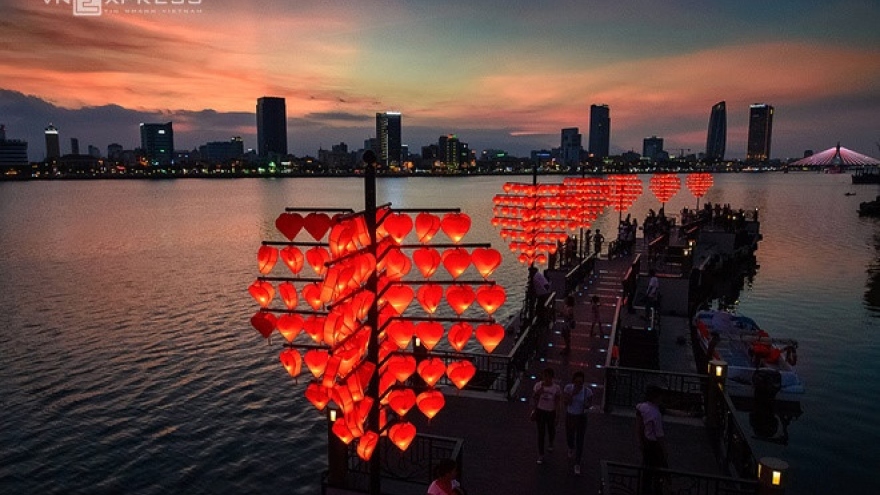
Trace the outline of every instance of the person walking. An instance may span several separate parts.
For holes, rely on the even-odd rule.
[[[649,474],[645,478],[644,492],[651,493],[657,492],[661,478],[652,470],[659,469],[665,469],[669,466],[661,413],[662,390],[658,387],[652,385],[647,387],[645,401],[636,405],[636,420],[637,432],[643,459],[643,465],[649,470]]]
[[[566,297],[562,311],[563,315],[563,324],[561,329],[561,333],[565,346],[562,352],[563,355],[567,355],[570,353],[571,343],[571,334],[576,325],[574,312],[575,304],[575,299],[573,295],[570,295]]]
[[[658,310],[658,304],[660,293],[659,279],[657,278],[655,269],[649,269],[649,280],[646,292],[645,319],[651,320],[654,311]]]
[[[597,327],[598,327],[600,337],[604,337],[604,332],[602,328],[602,325],[600,313],[600,303],[599,296],[593,295],[591,299],[591,320],[590,335],[592,338]]]
[[[593,394],[591,389],[584,385],[585,378],[583,371],[576,371],[572,377],[572,383],[566,385],[563,391],[563,396],[566,407],[566,438],[569,458],[574,458],[574,473],[580,476],[584,447],[584,439],[587,426],[587,414],[591,406]]]
[[[557,416],[557,411],[560,407],[562,392],[561,387],[554,381],[555,373],[552,368],[545,368],[542,374],[542,380],[535,385],[533,391],[533,400],[534,408],[532,412],[538,429],[538,445],[539,455],[537,463],[543,465],[545,452],[545,436],[549,442],[548,451],[552,452],[555,439]]]
[[[597,228],[595,233],[593,237],[594,249],[596,257],[598,258],[600,257],[604,240],[604,236],[600,233],[600,229]]]
[[[457,479],[457,465],[455,460],[451,459],[442,459],[437,465],[434,470],[435,478],[427,490],[427,495],[464,495],[464,491]]]

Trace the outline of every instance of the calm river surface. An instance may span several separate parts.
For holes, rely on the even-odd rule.
[[[0,183],[0,493],[189,493],[316,493],[319,472],[326,467],[324,422],[278,364],[277,347],[268,347],[247,321],[256,308],[245,290],[257,275],[255,256],[260,240],[274,238],[274,220],[285,206],[364,207],[360,179],[109,181]],[[804,414],[790,426],[791,443],[786,447],[767,446],[767,451],[791,463],[795,493],[880,493],[880,424],[873,418],[880,387],[880,221],[857,217],[858,203],[877,196],[877,186],[851,186],[848,175],[794,174],[717,174],[715,185],[703,200],[760,209],[764,239],[758,252],[758,273],[740,296],[738,311],[756,320],[772,334],[799,340],[799,371],[808,388],[802,402]],[[491,199],[508,179],[496,177],[383,179],[378,184],[379,203],[390,202],[397,208],[459,206],[475,220],[468,242],[490,242],[505,253],[501,239],[490,225]],[[502,321],[518,309],[525,270],[509,256],[495,277],[510,293]],[[630,211],[641,220],[649,208],[658,208],[644,175],[646,191]],[[685,188],[666,205],[670,214],[697,202]],[[618,213],[609,211],[596,224],[610,233]]]

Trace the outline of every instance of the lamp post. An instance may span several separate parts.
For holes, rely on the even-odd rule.
[[[784,495],[786,486],[788,482],[788,477],[787,472],[789,467],[788,463],[780,459],[772,457],[762,457],[758,463],[758,469],[759,495]]]
[[[722,399],[728,371],[728,363],[722,360],[713,360],[708,361],[708,387],[706,397],[706,403],[707,425],[711,428],[715,428],[720,425],[719,410],[719,405]]]

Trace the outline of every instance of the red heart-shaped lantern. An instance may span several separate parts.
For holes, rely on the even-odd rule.
[[[424,284],[418,290],[417,297],[420,304],[427,313],[434,314],[441,302],[443,297],[443,287],[437,284]]]
[[[506,291],[502,286],[497,285],[480,286],[476,292],[476,299],[480,306],[490,315],[494,314],[506,301]]]
[[[340,417],[332,424],[331,430],[341,441],[347,445],[353,441],[355,437],[354,435],[348,427],[346,423],[345,418]]]
[[[304,360],[307,367],[316,378],[320,378],[322,374],[323,374],[329,359],[329,354],[327,350],[311,349],[305,353]]]
[[[414,391],[408,387],[403,389],[398,389],[391,392],[387,395],[387,401],[388,405],[398,416],[403,417],[415,406],[416,398]]]
[[[470,361],[464,360],[452,362],[447,369],[447,375],[450,381],[454,383],[458,389],[463,389],[474,376],[476,372],[476,368]]]
[[[445,405],[445,399],[443,395],[440,391],[434,389],[430,389],[418,395],[416,401],[417,406],[422,413],[429,419],[433,418]]]
[[[278,249],[272,246],[264,245],[259,248],[257,255],[258,263],[258,269],[261,274],[269,274],[277,262],[279,255]]]
[[[404,320],[395,320],[387,327],[386,332],[387,337],[391,340],[401,349],[406,349],[410,343],[415,332],[415,326],[412,322]]]
[[[279,332],[288,342],[292,342],[303,328],[303,321],[302,317],[296,314],[284,314],[276,320],[276,327]]]
[[[262,308],[267,308],[270,304],[274,296],[275,290],[270,282],[258,280],[249,286],[248,290],[250,294]]]
[[[458,243],[468,232],[471,226],[471,219],[467,214],[461,213],[446,213],[441,220],[441,228],[453,243]]]
[[[471,261],[471,257],[465,249],[461,248],[455,248],[444,251],[442,258],[442,263],[453,279],[457,279],[461,274],[465,272],[470,265]]]
[[[312,382],[306,387],[305,394],[306,398],[319,410],[323,410],[330,401],[330,391],[316,382]]]
[[[296,307],[298,300],[296,289],[294,285],[290,282],[281,282],[278,287],[278,292],[281,298],[285,305],[288,309],[292,309]]]
[[[283,262],[287,265],[291,272],[295,275],[299,274],[304,264],[304,256],[300,250],[294,246],[288,246],[280,250],[280,256]]]
[[[415,222],[415,226],[416,234],[420,243],[428,243],[440,229],[441,223],[440,218],[435,215],[426,212],[422,212],[417,215]]]
[[[291,376],[295,378],[300,374],[302,363],[302,359],[298,351],[288,348],[280,352],[280,360],[283,366]]]
[[[419,323],[416,327],[416,335],[420,340],[422,345],[428,350],[432,350],[442,337],[444,332],[444,328],[440,323],[428,321]]]
[[[303,330],[317,343],[323,343],[323,330],[325,317],[311,316],[304,321],[303,326]]]
[[[414,296],[412,288],[407,285],[398,284],[388,287],[382,297],[386,301],[392,306],[398,315],[402,314],[410,304]]]
[[[320,309],[323,305],[321,298],[321,287],[316,283],[311,283],[304,286],[301,292],[303,298],[309,306],[311,306],[314,311]]]
[[[430,278],[437,270],[441,262],[441,257],[439,253],[436,249],[427,247],[422,247],[413,251],[412,258],[424,278]]]
[[[471,286],[457,284],[449,287],[446,294],[447,301],[450,307],[459,315],[468,309],[473,302],[476,296]]]
[[[275,328],[276,318],[274,314],[260,311],[256,313],[252,316],[250,321],[252,325],[264,338],[268,338]]]
[[[397,244],[401,244],[403,240],[411,231],[413,227],[413,220],[409,215],[402,213],[388,215],[383,224],[385,230],[388,234],[395,242]]]
[[[488,353],[491,353],[499,344],[503,340],[505,333],[504,327],[499,324],[486,324],[482,325],[479,325],[476,330],[476,337],[477,339]]]
[[[396,447],[403,451],[407,450],[416,435],[416,427],[412,424],[408,422],[396,423],[388,429],[388,437]]]
[[[289,240],[292,241],[299,233],[303,226],[303,217],[297,213],[286,212],[279,215],[275,222],[276,229]]]
[[[322,248],[316,246],[306,251],[305,256],[306,260],[317,275],[323,275],[327,270],[326,263],[330,261],[330,255],[328,251]]]
[[[416,362],[413,356],[397,354],[390,357],[386,363],[386,372],[391,374],[398,382],[405,382],[416,370]]]
[[[398,280],[408,274],[411,269],[412,263],[406,255],[398,249],[392,249],[388,251],[383,260],[383,264],[385,271],[385,276],[390,279],[394,280]]]
[[[497,250],[490,248],[475,248],[471,254],[471,260],[475,268],[484,278],[488,278],[500,265],[502,261],[501,253]]]
[[[450,344],[456,351],[461,352],[472,336],[474,331],[473,326],[466,322],[459,322],[452,325],[448,333],[447,338]]]
[[[327,214],[323,213],[311,212],[303,218],[303,227],[316,241],[321,240],[330,228],[332,223],[331,219]]]
[[[357,453],[362,460],[367,461],[371,458],[373,452],[378,442],[379,436],[378,434],[372,431],[368,431],[358,440]]]
[[[433,387],[442,377],[446,371],[446,367],[444,363],[440,358],[432,357],[419,362],[417,367],[417,371],[427,385]]]

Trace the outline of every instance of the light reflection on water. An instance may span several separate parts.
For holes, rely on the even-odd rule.
[[[0,316],[0,446],[0,489],[14,487],[23,493],[112,492],[163,493],[270,492],[314,493],[318,474],[324,467],[323,447],[326,430],[322,420],[277,363],[277,347],[267,347],[246,321],[255,309],[245,289],[256,275],[255,252],[261,240],[274,237],[274,218],[287,206],[363,207],[362,184],[358,179],[299,179],[293,180],[45,182],[0,184],[0,284],[4,308]],[[834,491],[873,492],[879,449],[872,443],[880,434],[875,422],[855,420],[863,410],[872,410],[880,367],[877,333],[880,222],[856,216],[857,203],[875,197],[875,186],[850,186],[848,175],[792,174],[718,174],[715,187],[701,200],[760,210],[764,239],[758,252],[759,268],[752,284],[740,295],[738,309],[776,334],[800,340],[801,374],[808,386],[803,398],[804,415],[790,427],[791,445],[767,451],[792,463],[798,494]],[[467,242],[490,242],[507,254],[490,222],[491,200],[506,178],[380,179],[379,200],[400,207],[461,207],[475,222]],[[518,311],[525,270],[508,254],[495,278],[508,289],[508,303],[498,316],[502,322]],[[669,215],[697,203],[685,189],[666,205]],[[658,204],[647,190],[631,209],[637,219]],[[595,224],[610,238],[618,215],[610,211]]]

